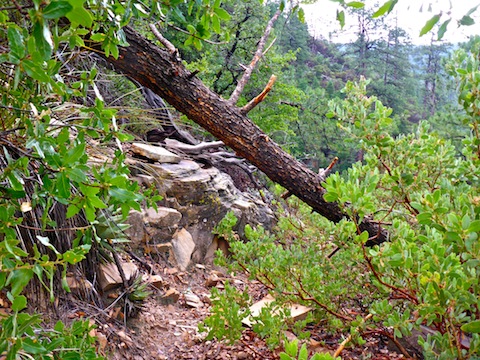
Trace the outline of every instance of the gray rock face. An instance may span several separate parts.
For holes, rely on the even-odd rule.
[[[141,212],[135,211],[131,211],[126,222],[131,226],[125,231],[132,243],[133,247],[138,247],[144,244],[155,244],[167,242],[171,240],[172,236],[178,228],[178,225],[182,217],[181,213],[174,209],[166,207],[158,207],[157,210],[150,208],[146,209]]]
[[[225,215],[229,211],[233,211],[238,219],[237,227],[241,236],[243,228],[247,224],[256,225],[260,224],[269,230],[273,224],[274,218],[272,210],[257,197],[249,193],[239,191],[234,185],[230,176],[213,167],[203,168],[196,162],[189,160],[182,160],[178,163],[159,163],[149,164],[138,161],[133,168],[143,168],[144,173],[154,178],[161,194],[164,198],[162,205],[181,214],[181,219],[176,215],[172,218],[162,217],[163,224],[153,227],[159,229],[165,229],[166,226],[184,228],[192,236],[195,247],[190,260],[195,263],[203,262],[208,249],[212,243],[213,239],[212,230]],[[141,232],[132,226],[131,233]],[[146,212],[145,222],[151,224]],[[147,238],[156,234],[144,234]]]

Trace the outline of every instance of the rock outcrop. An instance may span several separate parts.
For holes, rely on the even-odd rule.
[[[193,252],[189,255],[191,244],[181,251],[179,246],[172,246],[178,266],[183,268],[187,266],[184,259],[186,255],[194,263],[203,263],[214,238],[212,231],[228,211],[233,211],[238,219],[237,230],[241,236],[245,224],[261,225],[268,229],[272,226],[274,217],[273,212],[268,205],[263,202],[260,197],[248,192],[242,192],[235,187],[230,176],[214,167],[209,167],[187,159],[183,159],[176,163],[162,162],[157,158],[148,160],[131,160],[133,174],[137,176],[140,183],[147,185],[155,184],[163,197],[162,206],[157,213],[152,209],[143,210],[143,213],[132,212],[129,222],[132,227],[127,231],[135,244],[146,243],[156,244],[160,243],[171,242],[175,233],[179,234],[183,230],[191,236],[194,246]]]

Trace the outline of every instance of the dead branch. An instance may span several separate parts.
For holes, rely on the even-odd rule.
[[[245,86],[248,82],[255,67],[258,62],[262,56],[265,45],[268,38],[270,34],[274,24],[282,12],[278,9],[268,23],[266,27],[265,31],[260,40],[258,44],[257,49],[251,62],[245,71],[242,77],[239,81],[228,102],[232,105],[236,104]]]
[[[244,106],[240,109],[243,114],[247,114],[250,111],[261,102],[262,102],[267,95],[271,90],[275,82],[277,77],[274,75],[272,75],[269,80],[269,81],[266,86],[261,93]]]
[[[325,180],[330,173],[331,173],[332,169],[338,161],[339,160],[338,157],[335,157],[328,166],[327,168],[323,169],[319,169],[319,170],[318,174],[322,182],[325,181]]]
[[[174,54],[178,51],[177,50],[174,45],[161,34],[158,30],[154,24],[149,24],[149,26],[152,32],[155,36],[160,42],[161,44],[165,46],[165,47],[170,53]]]
[[[352,334],[350,334],[339,346],[335,352],[333,356],[334,358],[338,357],[345,347],[352,339]],[[362,320],[362,324],[366,322],[369,319],[373,317],[373,314],[369,314]],[[360,325],[354,330],[357,332],[360,330]]]
[[[220,147],[225,145],[222,141],[204,142],[194,145],[187,144],[176,140],[170,139],[165,139],[166,147],[178,150],[188,154],[199,154],[206,150],[219,148]]]

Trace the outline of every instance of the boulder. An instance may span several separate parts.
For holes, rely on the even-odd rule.
[[[194,253],[190,255],[193,263],[201,263],[206,261],[206,254],[212,243],[214,236],[212,232],[216,225],[223,219],[227,212],[233,211],[239,220],[235,229],[242,238],[244,225],[249,224],[253,226],[261,225],[267,229],[271,228],[274,222],[274,214],[270,207],[261,200],[260,196],[238,190],[234,185],[230,176],[214,167],[203,167],[192,160],[182,160],[177,163],[149,163],[137,161],[131,169],[135,176],[142,172],[154,177],[160,193],[164,198],[162,205],[177,210],[182,216],[178,223],[178,228],[183,228],[191,234],[195,247]],[[147,238],[156,238],[155,234],[147,234]]]

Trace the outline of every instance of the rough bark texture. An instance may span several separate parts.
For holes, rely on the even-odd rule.
[[[154,45],[132,29],[127,27],[125,31],[129,47],[121,49],[119,59],[110,57],[106,60],[115,66],[116,71],[134,79],[160,96],[171,105],[194,121],[235,151],[237,155],[247,160],[259,168],[272,180],[280,184],[313,208],[317,212],[333,222],[337,222],[346,216],[336,203],[328,203],[322,198],[325,191],[322,187],[320,177],[283,150],[246,116],[242,114],[241,109],[231,104],[209,89],[185,68],[177,55]],[[366,221],[360,225],[363,230],[367,230],[371,237],[376,237],[375,244],[386,240],[387,234],[375,223]]]

